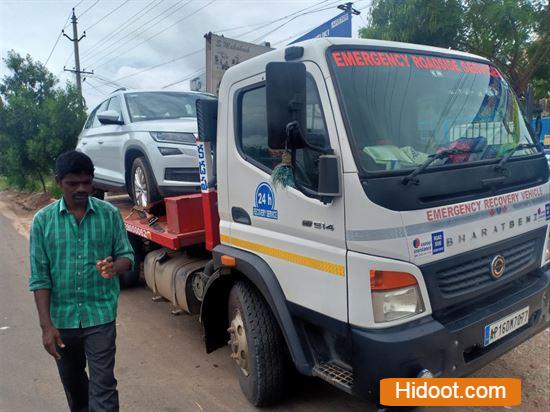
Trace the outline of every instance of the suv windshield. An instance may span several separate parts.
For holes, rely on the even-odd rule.
[[[212,96],[192,93],[172,92],[131,92],[125,94],[129,114],[132,122],[152,120],[166,119],[189,118],[196,117],[196,100],[200,98],[205,99],[212,99]]]
[[[503,157],[519,144],[534,142],[522,116],[516,99],[509,86],[496,68],[487,64],[449,57],[399,52],[383,52],[349,47],[345,49],[332,49],[328,56],[329,62],[332,66],[348,126],[351,142],[359,168],[365,171],[388,171],[414,168],[425,162],[428,157],[444,150],[455,149],[455,153],[434,161],[431,166],[488,160]],[[514,156],[536,153],[534,147],[515,151]]]

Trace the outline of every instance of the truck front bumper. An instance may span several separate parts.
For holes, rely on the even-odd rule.
[[[461,377],[472,373],[543,330],[550,325],[550,267],[544,271],[540,270],[533,274],[520,286],[502,296],[496,296],[478,305],[469,307],[461,313],[456,313],[451,317],[440,316],[437,321],[432,315],[407,324],[385,329],[368,329],[352,328],[353,348],[354,394],[365,397],[377,397],[379,386],[378,381],[385,378],[408,377],[416,377],[421,370],[427,369],[433,373],[435,377]],[[486,347],[483,346],[484,327],[487,325],[529,305],[529,320],[527,324],[500,339]]]

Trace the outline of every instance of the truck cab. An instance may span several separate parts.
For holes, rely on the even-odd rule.
[[[549,325],[549,229],[550,209],[548,166],[524,119],[514,93],[497,68],[479,56],[438,48],[392,42],[333,38],[311,40],[253,58],[226,71],[220,88],[216,145],[218,203],[221,245],[214,249],[214,255],[235,255],[239,266],[258,272],[275,313],[284,307],[290,326],[277,316],[298,370],[324,378],[353,393],[365,395],[376,392],[377,380],[388,377],[415,377],[424,372],[437,377],[468,375]],[[291,153],[294,184],[283,186],[271,177],[285,152]],[[285,134],[285,128],[292,120],[299,121],[299,139]],[[319,187],[330,173],[334,190],[327,195]],[[327,153],[337,160],[331,167],[322,168]]]
[[[266,405],[281,399],[291,364],[299,373],[320,377],[350,394],[376,398],[379,379],[398,377],[457,377],[469,374],[548,327],[550,320],[550,194],[548,165],[510,86],[497,68],[481,57],[452,50],[384,41],[327,38],[310,40],[252,58],[227,70],[221,82],[218,100],[197,101],[199,174],[202,194],[165,199],[167,216],[126,220],[127,231],[165,248],[146,253],[144,267],[145,279],[157,297],[170,300],[177,309],[201,315],[207,352],[229,346],[243,392],[254,406]]]

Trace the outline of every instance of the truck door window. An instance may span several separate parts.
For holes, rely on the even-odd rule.
[[[281,162],[282,150],[273,150],[268,147],[265,87],[265,85],[250,89],[246,89],[239,95],[237,100],[239,119],[237,126],[237,144],[244,158],[251,163],[270,174],[274,167]],[[313,79],[308,75],[306,82],[307,101],[306,106],[307,129],[306,138],[310,144],[321,147],[328,146],[328,137],[321,102]],[[313,190],[317,189],[318,171],[317,165],[319,153],[306,149],[299,149],[295,151],[294,164],[295,179],[300,185],[305,186]]]

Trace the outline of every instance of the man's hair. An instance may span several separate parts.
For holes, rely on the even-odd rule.
[[[73,150],[72,151],[68,151],[61,154],[57,157],[55,167],[55,175],[60,181],[68,174],[81,174],[85,173],[94,176],[94,166],[92,160],[85,153]]]

